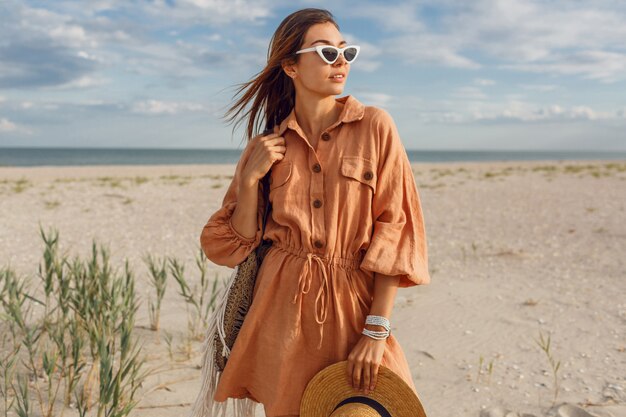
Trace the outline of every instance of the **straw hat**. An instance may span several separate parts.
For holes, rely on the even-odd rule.
[[[366,395],[362,392],[352,387],[347,378],[347,361],[344,360],[331,365],[321,370],[309,381],[302,398],[300,409],[300,417],[427,417],[419,399],[410,386],[395,373],[388,368],[380,365],[375,388]]]

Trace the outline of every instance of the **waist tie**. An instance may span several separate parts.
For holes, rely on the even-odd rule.
[[[305,265],[300,274],[298,282],[298,290],[293,299],[292,303],[295,304],[299,294],[304,294],[308,293],[310,289],[312,273],[311,272],[311,263],[313,259],[319,264],[322,271],[323,280],[316,297],[315,306],[315,313],[316,321],[320,326],[320,341],[317,349],[321,348],[323,336],[323,323],[325,322],[327,314],[327,309],[329,302],[329,293],[328,274],[327,276],[325,265],[321,257],[313,253],[308,252],[306,257],[307,259]],[[318,303],[321,299],[321,314],[319,314]]]

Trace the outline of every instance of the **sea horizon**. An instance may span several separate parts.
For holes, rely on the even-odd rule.
[[[127,165],[175,165],[198,164],[236,164],[239,159],[242,149],[224,148],[178,148],[101,148],[37,147],[0,147],[0,167],[47,166]],[[555,160],[559,161],[580,160],[626,160],[626,151],[568,150],[441,150],[406,149],[410,162],[453,162],[474,161],[478,162]]]

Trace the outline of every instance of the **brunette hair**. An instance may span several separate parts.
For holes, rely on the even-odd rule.
[[[238,119],[232,130],[248,116],[248,120],[246,134],[248,141],[262,131],[258,128],[263,120],[265,125],[265,130],[271,129],[282,121],[290,112],[295,104],[295,91],[293,80],[284,73],[281,63],[297,63],[299,55],[294,53],[302,46],[307,31],[312,25],[330,22],[340,29],[329,10],[315,8],[307,8],[296,11],[284,18],[272,36],[268,50],[267,66],[249,81],[237,85],[241,86],[237,91],[236,96],[245,90],[244,94],[228,109],[225,116],[237,110],[228,120],[232,122],[251,101],[251,108]]]

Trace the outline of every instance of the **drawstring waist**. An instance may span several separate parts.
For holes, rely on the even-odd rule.
[[[327,271],[327,265],[334,265],[339,266],[349,271],[358,268],[362,260],[363,256],[349,258],[341,257],[330,257],[289,247],[277,242],[273,242],[272,246],[280,249],[300,258],[305,259],[305,264],[299,275],[298,282],[298,289],[293,298],[292,304],[296,303],[299,295],[308,293],[310,289],[312,277],[312,261],[317,262],[322,272],[321,276],[322,280],[321,284],[316,296],[315,305],[315,315],[316,321],[320,326],[320,340],[317,349],[321,349],[323,337],[323,325],[326,320],[328,307],[330,302],[330,283]],[[317,306],[321,301],[321,309]]]
[[[287,252],[300,258],[305,259],[310,255],[317,257],[321,260],[330,265],[340,266],[346,269],[358,269],[362,261],[364,256],[361,252],[358,256],[348,257],[343,257],[335,256],[331,257],[324,255],[320,255],[300,249],[287,246],[282,242],[273,241],[271,247],[275,247]]]

